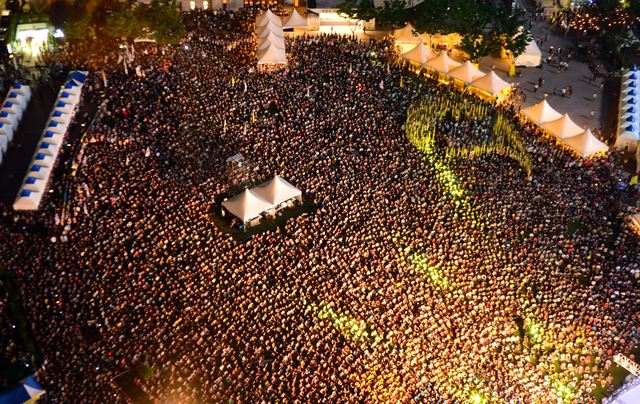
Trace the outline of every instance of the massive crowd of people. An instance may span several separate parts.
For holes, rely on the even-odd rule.
[[[154,373],[138,385],[157,402],[210,402],[433,401],[549,402],[557,400],[591,402],[596,386],[612,387],[607,371],[614,353],[628,353],[638,345],[638,238],[624,228],[615,185],[620,166],[615,153],[584,162],[544,140],[527,125],[518,126],[533,165],[530,178],[514,162],[500,156],[434,162],[409,143],[403,129],[409,107],[426,95],[434,97],[454,90],[408,73],[394,64],[396,55],[391,41],[326,35],[287,38],[288,66],[268,72],[257,69],[251,14],[187,14],[188,36],[180,47],[137,46],[133,67],[125,74],[116,51],[106,56],[95,50],[69,46],[57,62],[92,69],[85,91],[102,103],[96,119],[88,131],[76,160],[68,198],[49,197],[37,213],[19,213],[2,206],[1,263],[14,274],[44,360],[37,372],[51,402],[124,402],[124,394],[112,378],[145,362]],[[212,201],[230,187],[224,167],[225,159],[239,151],[256,166],[255,180],[278,174],[303,190],[319,207],[315,212],[291,219],[277,231],[261,233],[239,244],[218,229],[209,217]],[[452,119],[437,126],[449,146],[489,140],[490,122]],[[81,331],[89,325],[100,332],[99,341],[88,342]],[[463,198],[448,191],[451,181],[463,190]]]

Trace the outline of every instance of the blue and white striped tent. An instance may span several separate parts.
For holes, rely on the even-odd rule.
[[[45,390],[38,383],[32,375],[18,382],[19,384],[8,390],[0,394],[0,404],[15,404],[32,403],[36,402],[39,397],[45,394]]]

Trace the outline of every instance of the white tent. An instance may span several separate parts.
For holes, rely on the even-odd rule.
[[[72,94],[67,92],[63,90],[61,90],[58,96],[58,101],[60,101],[71,104],[75,106],[79,101],[79,95],[77,94]]]
[[[425,65],[429,59],[433,59],[436,55],[431,48],[427,46],[422,42],[420,42],[413,48],[407,52],[402,55],[402,58],[420,65]]]
[[[27,174],[29,176],[42,179],[47,179],[52,169],[52,165],[45,165],[44,160],[39,160],[41,161],[36,160],[31,165]],[[55,160],[54,156],[46,156],[49,162],[52,162],[47,164],[52,164]],[[42,164],[39,163],[42,162]]]
[[[45,131],[50,131],[56,133],[62,134],[66,133],[69,124],[66,122],[58,122],[51,120],[50,120],[45,128]]]
[[[60,111],[68,113],[72,113],[74,110],[75,105],[69,102],[62,101],[58,100],[55,105],[55,108]]]
[[[446,51],[442,51],[438,56],[434,58],[429,60],[426,65],[430,68],[439,72],[443,73],[447,73],[456,68],[461,66],[461,63],[454,60],[450,57]]]
[[[71,120],[71,115],[68,113],[62,112],[64,111],[54,109],[51,114],[50,116],[50,120],[61,123],[64,123],[69,124]]]
[[[281,18],[275,14],[269,9],[267,11],[257,16],[256,21],[256,25],[261,24],[263,24],[265,20],[268,21],[280,22],[280,26],[281,24]]]
[[[308,23],[306,18],[299,14],[295,8],[294,8],[291,15],[289,17],[283,27],[286,28],[296,28],[307,29],[309,28]]]
[[[20,118],[22,116],[23,110],[23,106],[17,103],[16,103],[9,101],[5,101],[3,105],[2,104],[2,109],[17,115]]]
[[[12,126],[15,130],[17,128],[18,124],[18,118],[16,114],[3,108],[0,112],[0,121],[1,123],[5,123]]]
[[[273,205],[277,206],[292,199],[302,200],[302,192],[297,188],[285,180],[281,177],[276,175],[273,179],[253,189],[256,194]]]
[[[511,86],[509,83],[499,77],[494,71],[490,71],[489,73],[471,83],[471,87],[472,86],[481,90],[494,96],[500,93]]]
[[[31,90],[29,86],[23,85],[19,83],[15,83],[11,88],[10,92],[16,92],[22,94],[27,98],[27,102],[30,100],[31,96]]]
[[[564,140],[565,144],[571,148],[583,157],[588,157],[588,156],[608,150],[608,146],[603,142],[596,138],[588,128],[582,134],[568,138],[569,139]]]
[[[285,50],[276,46],[272,43],[268,48],[261,50],[257,53],[258,60],[258,64],[287,64],[286,55]]]
[[[64,133],[59,133],[48,130],[42,135],[41,140],[43,141],[54,144],[59,146],[62,144],[64,137]]]
[[[563,140],[575,136],[579,135],[585,131],[585,130],[575,123],[571,119],[566,112],[561,118],[548,122],[544,123],[542,127],[554,136],[558,138]]]
[[[62,88],[62,89],[67,92],[73,94],[80,94],[82,90],[82,85],[76,82],[72,79],[68,80]]]
[[[13,138],[13,136],[14,130],[12,125],[6,123],[0,122],[0,135],[3,135],[8,137],[9,143]]]
[[[617,149],[621,150],[625,149],[632,152],[636,150],[640,141],[640,132],[638,129],[638,127],[632,124],[622,125],[619,129],[615,144]]]
[[[277,36],[283,37],[284,33],[282,27],[266,25],[263,30],[256,30],[258,38],[264,38],[270,35],[270,34],[274,34]]]
[[[15,104],[17,104],[21,106],[23,111],[26,109],[28,102],[26,95],[21,94],[17,92],[11,91],[10,91],[5,100],[5,102],[11,102]]]
[[[517,57],[514,62],[516,66],[532,67],[536,67],[540,65],[542,56],[541,52],[535,40],[536,39],[532,39],[527,46],[522,54]]]
[[[467,84],[470,84],[474,81],[480,78],[485,76],[486,74],[482,72],[477,68],[469,61],[467,60],[460,66],[452,70],[448,74],[449,76],[459,80]]]
[[[260,41],[258,46],[257,49],[258,52],[262,51],[270,47],[272,44],[278,48],[285,49],[285,45],[283,40],[280,38],[274,35],[273,37],[268,37]]]
[[[281,21],[277,20],[267,20],[265,19],[262,24],[256,24],[256,31],[259,32],[263,31],[265,29],[273,30],[277,28],[278,29],[282,30],[282,25]]]
[[[557,120],[563,116],[548,104],[546,100],[542,100],[542,101],[534,105],[527,107],[520,112],[527,117],[531,121],[539,125],[541,125],[546,122]]]
[[[0,134],[0,156],[8,149],[8,145],[10,141],[7,135]]]
[[[23,184],[22,189],[27,189],[25,190],[40,192],[44,192],[46,185],[46,180],[48,179],[43,178],[39,178],[31,176],[27,176]]]
[[[35,192],[21,189],[12,207],[16,210],[37,210],[41,199],[44,193],[40,192]]]
[[[420,34],[416,33],[411,23],[407,23],[405,27],[395,30],[393,36],[396,41],[407,42],[415,42],[417,43],[422,42],[422,38]]]
[[[40,153],[36,153],[32,161],[32,170],[34,165],[41,167],[52,168],[55,163],[55,159],[54,156],[51,156],[46,154]]]
[[[226,201],[222,202],[222,206],[228,210],[232,214],[240,219],[245,223],[258,217],[262,213],[271,209],[274,206],[269,202],[265,200],[250,189],[246,189],[244,192],[231,198]]]

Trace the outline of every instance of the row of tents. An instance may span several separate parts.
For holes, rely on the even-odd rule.
[[[480,70],[469,61],[462,63],[458,62],[450,57],[446,51],[442,51],[438,54],[421,41],[412,49],[402,55],[402,58],[408,61],[415,66],[432,70],[445,75],[488,94],[492,96],[497,96],[511,87],[509,83],[502,79],[493,71],[485,73]]]
[[[567,113],[561,114],[550,106],[545,99],[540,102],[521,110],[521,114],[533,123],[539,126],[554,137],[560,142],[581,156],[585,157],[604,152],[608,150],[608,146],[593,135],[590,129],[584,129],[574,122]]]
[[[637,67],[635,66],[623,72],[621,84],[618,124],[616,144],[618,148],[633,152],[638,148],[640,141],[640,72],[637,71]]]
[[[4,101],[0,110],[0,164],[2,163],[5,152],[6,153],[14,134],[17,130],[20,122],[31,98],[31,90],[29,86],[23,85],[16,83],[10,89]]]
[[[273,179],[256,187],[246,190],[242,193],[222,202],[222,206],[233,215],[242,220],[245,225],[259,218],[262,213],[274,212],[278,210],[288,202],[294,200],[302,201],[302,192],[280,176],[275,175]]]
[[[393,36],[396,42],[409,44],[412,43],[419,43],[426,41],[434,45],[445,45],[448,49],[460,44],[463,38],[460,34],[456,33],[444,34],[437,34],[433,35],[427,34],[422,35],[416,32],[411,23],[407,23],[405,27],[394,31]],[[533,38],[527,45],[523,53],[514,59],[515,66],[536,67],[541,64],[542,54],[535,40]]]
[[[285,22],[278,16],[268,9],[256,18],[256,31],[258,38],[257,53],[258,65],[282,65],[287,64],[285,43],[284,38],[284,31],[296,29],[308,29],[308,23],[306,18],[304,17],[294,8],[291,14]]]
[[[72,71],[67,80],[60,90],[52,111],[46,124],[30,165],[14,202],[13,206],[15,210],[37,210],[47,187],[48,181],[63,143],[64,138],[79,103],[82,89],[87,77],[88,71]]]

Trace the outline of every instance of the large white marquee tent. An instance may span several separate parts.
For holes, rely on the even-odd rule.
[[[297,200],[302,201],[302,192],[294,186],[282,178],[276,175],[272,180],[251,189],[247,189],[242,193],[222,202],[222,206],[232,214],[242,220],[244,224],[250,223],[259,218],[262,213],[274,212],[284,206],[290,201]]]
[[[470,84],[476,80],[481,78],[487,75],[474,66],[471,62],[467,60],[460,66],[454,69],[448,73],[449,76],[461,81],[466,84]]]
[[[482,77],[477,79],[471,83],[471,86],[483,91],[493,96],[497,95],[509,88],[511,85],[507,82],[499,77],[494,71],[490,71],[489,73]]]
[[[306,18],[299,14],[297,10],[294,8],[291,15],[288,18],[286,22],[283,26],[283,28],[288,29],[298,28],[299,29],[309,29],[308,23]]]
[[[542,101],[536,104],[521,110],[521,113],[527,117],[530,121],[539,125],[562,118],[562,114],[561,114],[551,107],[546,100],[542,100]]]
[[[258,61],[258,65],[283,65],[287,64],[286,51],[286,47],[284,39],[283,26],[281,18],[268,9],[268,10],[256,18],[256,33],[259,38],[256,51]]]
[[[422,41],[413,48],[407,52],[402,55],[402,58],[418,65],[423,66],[430,60],[437,56],[430,47],[426,46]]]
[[[538,67],[541,63],[542,55],[540,50],[535,40],[536,39],[532,39],[527,46],[522,54],[515,58],[514,64],[517,66],[530,67]]]
[[[571,119],[567,113],[566,113],[558,119],[544,123],[542,127],[550,133],[557,138],[561,140],[567,139],[571,137],[576,136],[584,132],[584,129],[582,128]]]
[[[418,43],[422,42],[422,37],[420,34],[416,33],[414,28],[411,23],[407,23],[407,25],[400,29],[396,29],[393,34],[394,39],[399,42],[411,42]]]

